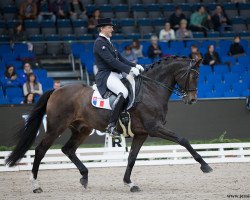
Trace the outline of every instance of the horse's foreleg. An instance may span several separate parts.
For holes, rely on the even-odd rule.
[[[200,167],[203,172],[206,173],[212,172],[212,169],[203,159],[197,152],[197,151],[193,149],[189,142],[186,138],[178,136],[178,135],[171,131],[160,125],[161,126],[151,126],[151,130],[149,134],[149,135],[153,137],[157,137],[169,140],[179,144],[186,148],[188,150],[195,160],[201,164],[201,167]],[[152,128],[153,127],[155,128]]]
[[[124,177],[123,182],[130,187],[130,191],[133,192],[141,191],[140,190],[140,188],[133,183],[132,182],[130,178],[131,177],[131,173],[135,163],[136,159],[141,147],[146,139],[147,137],[147,135],[135,135],[133,139],[129,155],[128,159],[128,163]]]
[[[84,127],[79,131],[71,127],[72,135],[68,142],[62,148],[62,152],[75,164],[79,171],[82,176],[82,177],[80,180],[80,182],[84,187],[86,190],[88,183],[88,170],[86,167],[79,159],[75,154],[76,150],[83,141],[88,137],[92,130],[92,129]]]

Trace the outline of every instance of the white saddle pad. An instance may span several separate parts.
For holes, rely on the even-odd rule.
[[[110,99],[109,98],[105,99],[103,99],[99,92],[97,87],[95,83],[92,87],[94,90],[92,97],[91,102],[94,107],[105,109],[112,110],[110,103]],[[130,73],[126,78],[130,83],[132,87],[133,92],[132,99],[129,104],[127,108],[127,110],[131,108],[133,105],[135,97],[135,82],[134,78]]]

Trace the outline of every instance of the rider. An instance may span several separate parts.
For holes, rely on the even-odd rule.
[[[128,74],[131,73],[135,76],[138,76],[140,73],[140,71],[144,71],[144,68],[140,65],[130,62],[121,56],[121,55],[115,48],[110,40],[113,30],[113,26],[112,22],[110,18],[102,18],[98,19],[96,27],[97,27],[99,32],[99,36],[96,40],[94,44],[94,52],[95,62],[97,66],[98,70],[95,79],[97,87],[102,97],[108,89],[117,95],[117,97],[113,105],[112,112],[110,117],[108,126],[106,127],[106,131],[112,135],[116,136],[120,134],[116,130],[116,124],[118,120],[119,116],[122,111],[123,105],[125,100],[128,96],[128,90],[121,81],[122,76],[121,73],[124,72]]]

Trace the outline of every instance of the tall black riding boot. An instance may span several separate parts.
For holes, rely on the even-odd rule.
[[[110,133],[113,136],[119,136],[120,134],[121,133],[117,132],[116,128],[116,124],[119,118],[119,116],[122,111],[123,106],[125,99],[126,98],[124,98],[122,93],[119,93],[115,101],[114,100],[113,109],[109,120],[109,124],[106,129],[106,132]]]

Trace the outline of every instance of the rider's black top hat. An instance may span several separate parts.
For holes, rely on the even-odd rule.
[[[110,26],[114,26],[114,24],[112,22],[111,18],[101,18],[97,20],[97,24],[96,27]]]

